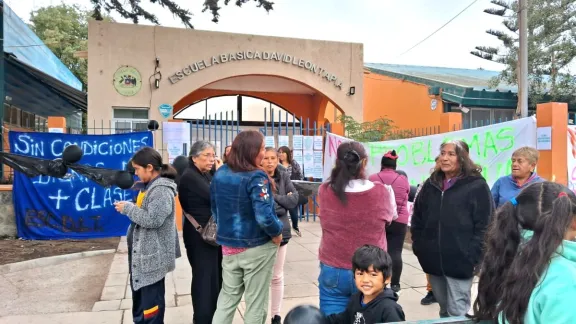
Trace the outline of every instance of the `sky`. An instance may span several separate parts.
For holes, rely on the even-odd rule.
[[[174,0],[182,6],[194,13],[192,21],[195,29],[272,36],[364,43],[364,62],[431,66],[494,70],[501,70],[504,66],[478,58],[470,54],[475,46],[499,46],[499,41],[485,32],[489,29],[500,29],[502,22],[501,18],[484,13],[484,9],[492,7],[489,0],[478,0],[457,18],[426,41],[404,54],[404,52],[424,39],[470,4],[474,0],[275,0],[274,10],[268,13],[262,8],[257,8],[254,1],[250,1],[241,8],[236,7],[233,0],[226,6],[221,1],[220,20],[218,24],[211,22],[212,16],[209,11],[202,13],[204,0]],[[32,10],[51,5],[57,5],[63,2],[67,4],[77,4],[90,9],[90,0],[4,0],[22,20],[28,21]],[[168,10],[157,5],[148,4],[144,6],[158,15],[161,26],[184,27]],[[116,21],[130,23],[117,15],[113,15]],[[142,20],[141,24],[151,24]]]

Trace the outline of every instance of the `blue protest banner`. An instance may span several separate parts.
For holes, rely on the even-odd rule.
[[[80,239],[109,237],[125,235],[129,222],[126,217],[116,212],[113,205],[114,201],[133,199],[135,193],[129,190],[122,190],[117,187],[104,188],[71,170],[72,177],[68,179],[60,179],[46,176],[30,177],[15,171],[13,190],[13,199],[17,226],[18,236],[27,239],[63,239],[67,238]],[[98,167],[123,170],[134,153],[143,146],[153,146],[152,132],[140,132],[110,135],[81,135],[50,133],[22,132],[11,132],[9,133],[10,153],[49,159],[61,158],[64,147],[73,144],[80,146],[84,153],[83,158],[77,163]]]

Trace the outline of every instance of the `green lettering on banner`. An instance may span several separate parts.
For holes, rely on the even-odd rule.
[[[398,162],[397,160],[397,165],[403,166],[408,164],[409,160],[408,155],[408,150],[405,144],[403,144],[397,149],[396,150],[397,154],[399,157]]]
[[[424,154],[421,155],[421,159],[420,160],[417,156],[423,153],[423,149],[424,143],[422,142],[416,142],[411,146],[412,164],[416,166],[424,164],[426,160],[427,156]]]
[[[468,140],[464,139],[464,140],[468,145],[471,153],[476,152],[477,157],[481,157],[481,153],[480,146],[479,138],[478,134],[474,134],[471,140]]]
[[[430,140],[428,140],[427,147],[427,153],[426,162],[431,163],[435,163],[436,156],[438,155],[437,153],[433,153],[433,149],[435,151],[438,149],[432,147],[432,141]]]
[[[514,131],[515,130],[511,127],[505,127],[500,129],[496,135],[497,140],[499,141],[503,141],[507,140],[508,141],[508,145],[502,148],[501,147],[501,151],[505,151],[509,150],[514,147],[515,143],[515,140],[513,135]]]
[[[483,158],[486,158],[488,155],[488,150],[490,149],[494,151],[494,155],[498,155],[498,150],[492,134],[489,130],[485,134],[484,144],[483,153]]]

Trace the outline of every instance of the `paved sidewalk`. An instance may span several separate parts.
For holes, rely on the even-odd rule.
[[[124,237],[115,255],[99,302],[95,303],[93,307],[93,312],[44,315],[40,316],[16,316],[0,318],[0,324],[72,323],[103,324],[132,324],[131,308],[132,302],[128,280],[127,247]],[[303,237],[294,236],[288,245],[288,249],[285,267],[285,293],[282,308],[282,318],[292,308],[298,305],[307,304],[318,305],[318,284],[317,280],[319,272],[317,256],[321,233],[319,222],[302,222],[300,226]],[[402,306],[406,314],[407,320],[416,320],[437,318],[439,309],[437,304],[426,306],[420,305],[420,300],[426,293],[426,280],[415,256],[408,250],[404,250],[403,256],[404,266],[401,279],[402,283],[402,289],[399,302]],[[166,324],[187,324],[191,322],[192,316],[191,298],[190,294],[191,270],[185,252],[183,257],[177,260],[175,271],[166,277]],[[234,323],[242,323],[242,316],[246,307],[243,302],[239,306]],[[476,288],[472,290],[474,298]],[[181,245],[184,252],[183,242]]]

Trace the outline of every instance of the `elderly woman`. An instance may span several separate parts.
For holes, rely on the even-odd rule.
[[[190,162],[188,168],[184,171],[178,186],[179,199],[185,218],[183,229],[184,243],[186,248],[188,259],[192,269],[192,281],[191,290],[193,310],[193,322],[197,324],[211,324],[213,316],[216,310],[218,296],[222,285],[222,248],[206,244],[192,223],[196,222],[201,226],[205,226],[211,217],[210,185],[212,178],[210,171],[214,167],[219,168],[223,163],[215,158],[214,146],[210,143],[205,141],[198,141],[192,145],[189,156]]]
[[[535,171],[539,157],[539,153],[537,149],[530,147],[522,147],[513,152],[511,159],[512,163],[511,174],[500,178],[495,182],[491,190],[491,191],[496,207],[499,207],[518,195],[521,190],[532,183],[545,181],[537,175]]]
[[[428,274],[434,295],[440,306],[440,317],[463,316],[468,312],[471,302],[471,290],[475,268],[479,263],[482,255],[484,234],[493,210],[493,203],[489,187],[481,174],[482,169],[471,160],[465,144],[461,141],[452,141],[441,144],[438,165],[428,180],[424,183],[415,203],[411,224],[412,244],[413,250],[424,272]]]

